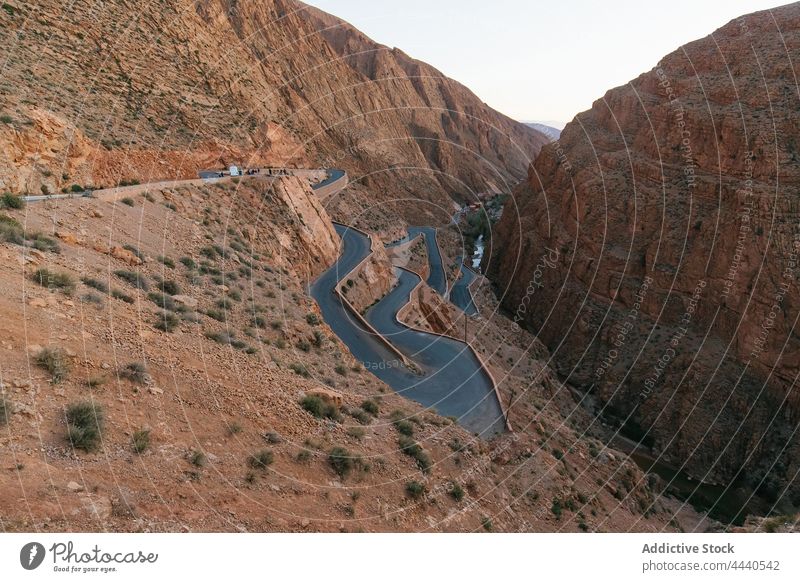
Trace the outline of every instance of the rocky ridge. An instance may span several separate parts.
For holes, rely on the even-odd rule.
[[[373,202],[409,198],[429,201],[449,217],[453,191],[465,198],[492,183],[504,185],[518,180],[545,140],[541,134],[490,109],[465,88],[429,66],[376,43],[343,22],[292,0],[110,1],[101,5],[81,0],[68,6],[54,0],[31,3],[10,1],[0,13],[0,44],[11,48],[0,81],[0,188],[18,192],[54,192],[73,186],[110,186],[122,181],[151,181],[195,177],[197,169],[228,164],[345,168],[356,182],[369,186]],[[415,215],[412,205],[397,204],[396,213]]]
[[[800,99],[797,82],[800,59],[800,3],[738,18],[702,40],[695,41],[664,57],[654,69],[609,92],[567,125],[558,141],[545,147],[531,168],[526,187],[507,206],[493,238],[493,253],[485,262],[508,314],[529,326],[549,348],[564,380],[599,397],[607,413],[667,462],[684,469],[696,479],[757,492],[767,509],[800,506],[800,451],[795,433],[800,411],[795,379],[800,368],[800,341],[795,330],[798,310],[798,222],[800,185],[797,142]]]

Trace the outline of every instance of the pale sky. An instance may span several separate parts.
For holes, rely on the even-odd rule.
[[[705,36],[738,16],[781,5],[774,0],[673,0],[657,2],[650,0],[392,0],[309,0],[311,4],[346,20],[380,43],[399,48],[411,56],[427,62],[467,86],[492,107],[520,121],[550,121],[567,122],[611,88],[618,86],[653,68],[660,58],[688,42]]]

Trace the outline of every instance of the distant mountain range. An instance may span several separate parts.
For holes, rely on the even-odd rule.
[[[563,124],[557,122],[548,122],[548,124],[537,122],[524,122],[525,125],[542,133],[551,141],[559,140]],[[553,125],[558,125],[561,127],[556,127]]]

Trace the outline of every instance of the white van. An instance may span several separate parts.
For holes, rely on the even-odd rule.
[[[240,176],[240,171],[238,167],[234,165],[235,166],[230,166],[229,171],[230,176]]]

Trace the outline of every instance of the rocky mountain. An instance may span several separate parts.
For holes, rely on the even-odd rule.
[[[470,325],[474,345],[490,365],[504,399],[516,402],[509,418],[519,430],[487,441],[393,391],[361,364],[322,319],[318,306],[306,293],[307,282],[339,256],[339,242],[327,213],[304,179],[248,177],[196,184],[144,185],[98,192],[92,197],[24,203],[12,196],[0,197],[0,490],[0,527],[5,531],[608,531],[653,531],[708,528],[711,524],[660,491],[628,457],[606,447],[580,427],[591,423],[539,359],[516,364],[535,342],[528,334],[501,327],[503,319]],[[348,294],[355,301],[360,285],[376,286],[369,265]]]
[[[597,397],[606,416],[616,417],[630,435],[650,446],[661,459],[701,480],[756,492],[768,508],[800,505],[800,443],[796,434],[800,405],[796,383],[800,367],[798,268],[800,200],[800,88],[800,3],[738,18],[706,37],[665,56],[654,69],[609,92],[567,125],[558,141],[545,147],[531,168],[525,189],[507,206],[493,238],[493,252],[486,265],[510,314],[530,327],[550,347],[563,379]]]
[[[0,466],[0,529],[7,531],[667,531],[713,528],[713,523],[668,496],[625,455],[608,448],[588,428],[592,422],[546,365],[546,348],[503,318],[464,320],[438,296],[420,290],[408,320],[440,331],[463,330],[490,371],[515,431],[486,440],[393,391],[355,358],[324,320],[307,284],[335,262],[341,251],[331,213],[356,221],[373,207],[382,222],[372,231],[375,253],[344,285],[356,311],[368,307],[391,286],[391,267],[376,230],[403,236],[403,225],[387,202],[399,197],[398,213],[419,221],[420,213],[451,215],[453,194],[499,188],[521,177],[545,138],[485,107],[467,89],[398,51],[375,44],[347,24],[297,3],[279,0],[115,0],[101,3],[9,0],[0,9],[0,40],[7,49],[0,74]],[[350,185],[344,197],[311,191],[307,175],[152,182],[195,177],[199,168],[229,164],[333,166],[348,169]],[[143,183],[99,190],[90,196],[26,201],[6,191],[38,194],[125,182]],[[455,273],[462,237],[455,227],[440,232],[448,270]],[[484,314],[498,311],[491,293],[476,293]]]
[[[108,186],[123,181],[195,177],[197,169],[236,162],[241,164],[335,166],[348,170],[353,181],[368,187],[372,201],[409,197],[421,199],[450,211],[450,192],[470,193],[519,181],[546,138],[489,108],[463,86],[396,49],[380,46],[344,22],[292,0],[169,0],[92,2],[81,0],[69,5],[53,0],[29,3],[10,0],[0,12],[0,44],[9,48],[0,79],[0,189],[18,192],[55,192],[74,185]]]

